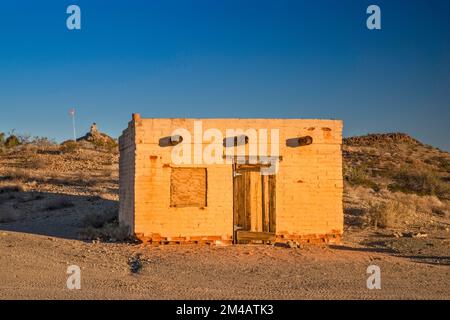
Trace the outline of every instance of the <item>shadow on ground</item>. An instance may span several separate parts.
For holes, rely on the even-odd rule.
[[[71,239],[78,239],[78,233],[83,226],[82,221],[84,217],[90,214],[102,214],[112,210],[118,210],[118,201],[104,199],[98,196],[81,196],[65,194],[42,192],[11,192],[11,190],[4,192],[0,191],[0,230],[19,232]]]
[[[375,242],[362,243],[365,247],[353,247],[342,245],[330,245],[329,247],[335,250],[345,251],[364,252],[368,252],[388,254],[394,256],[411,260],[415,262],[420,263],[435,265],[450,265],[450,256],[446,255],[431,255],[418,252],[419,253],[414,254],[408,253],[386,246],[385,242],[381,241],[373,241]]]
[[[369,252],[384,253],[388,253],[392,254],[397,252],[396,251],[390,248],[386,248],[368,247],[357,247],[359,248],[346,246],[338,245],[330,245],[329,247],[336,250],[352,251],[361,252]]]

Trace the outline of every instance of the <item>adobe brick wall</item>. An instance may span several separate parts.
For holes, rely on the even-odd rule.
[[[129,127],[125,130],[119,140],[120,157],[119,162],[119,218],[120,225],[128,227],[130,235],[134,233],[134,226],[135,190],[134,184],[135,176],[135,151],[136,153],[135,136],[134,123],[130,123]]]
[[[230,240],[233,230],[233,189],[232,166],[228,164],[196,165],[207,168],[208,179],[207,198],[208,205],[204,208],[170,208],[170,190],[171,154],[172,147],[162,147],[158,145],[160,138],[170,136],[175,129],[184,128],[190,131],[193,137],[195,119],[141,119],[137,116],[129,125],[119,140],[121,153],[120,168],[120,222],[131,227],[131,232],[149,237],[169,239],[212,236]],[[203,132],[209,128],[219,129],[225,135],[225,129],[279,129],[279,148],[282,158],[276,180],[276,227],[278,239],[298,239],[306,236],[329,235],[340,235],[343,230],[343,214],[342,199],[343,189],[341,145],[342,141],[342,121],[337,120],[273,119],[196,119],[202,121]],[[285,139],[308,135],[313,137],[313,143],[307,146],[290,148],[285,145]],[[202,148],[209,143],[204,141]]]

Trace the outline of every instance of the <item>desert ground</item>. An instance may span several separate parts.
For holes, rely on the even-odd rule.
[[[183,245],[145,245],[126,239],[117,222],[118,198],[118,155],[116,146],[92,141],[69,142],[59,145],[45,139],[22,138],[12,142],[3,141],[0,150],[0,299],[450,299],[450,154],[422,143],[402,133],[349,138],[343,145],[345,187],[344,196],[345,230],[341,245],[245,245],[231,246]],[[81,267],[81,290],[67,290],[67,268],[70,264]],[[366,285],[368,265],[378,265],[381,270],[381,289],[369,290]]]

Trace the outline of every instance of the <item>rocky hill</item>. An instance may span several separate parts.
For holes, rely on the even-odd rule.
[[[373,134],[344,139],[343,151],[344,163],[344,205],[346,234],[348,240],[381,249],[418,256],[437,257],[443,254],[449,256],[450,206],[450,154],[423,143],[406,134],[400,133],[390,133],[388,134]]]
[[[344,139],[343,155],[344,159],[344,176],[349,185],[360,185],[372,188],[376,191],[383,189],[387,189],[394,192],[399,191],[406,193],[428,196],[435,196],[442,200],[450,200],[450,190],[449,186],[450,176],[450,154],[428,145],[423,144],[409,135],[400,133],[391,133],[389,134],[372,134],[364,136],[354,137]]]

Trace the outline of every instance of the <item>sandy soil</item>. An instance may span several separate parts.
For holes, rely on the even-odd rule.
[[[2,230],[0,234],[0,299],[221,299],[450,299],[450,270],[448,261],[429,262],[415,261],[409,257],[398,257],[378,249],[360,248],[348,245],[336,246],[308,246],[295,249],[264,245],[245,245],[225,247],[216,247],[187,245],[145,246],[134,244],[96,243]],[[67,266],[76,264],[81,267],[81,290],[67,290]],[[378,265],[381,269],[381,290],[369,290],[366,285],[367,275],[366,270],[369,265]],[[135,274],[131,271],[129,260],[137,256],[142,266]]]

